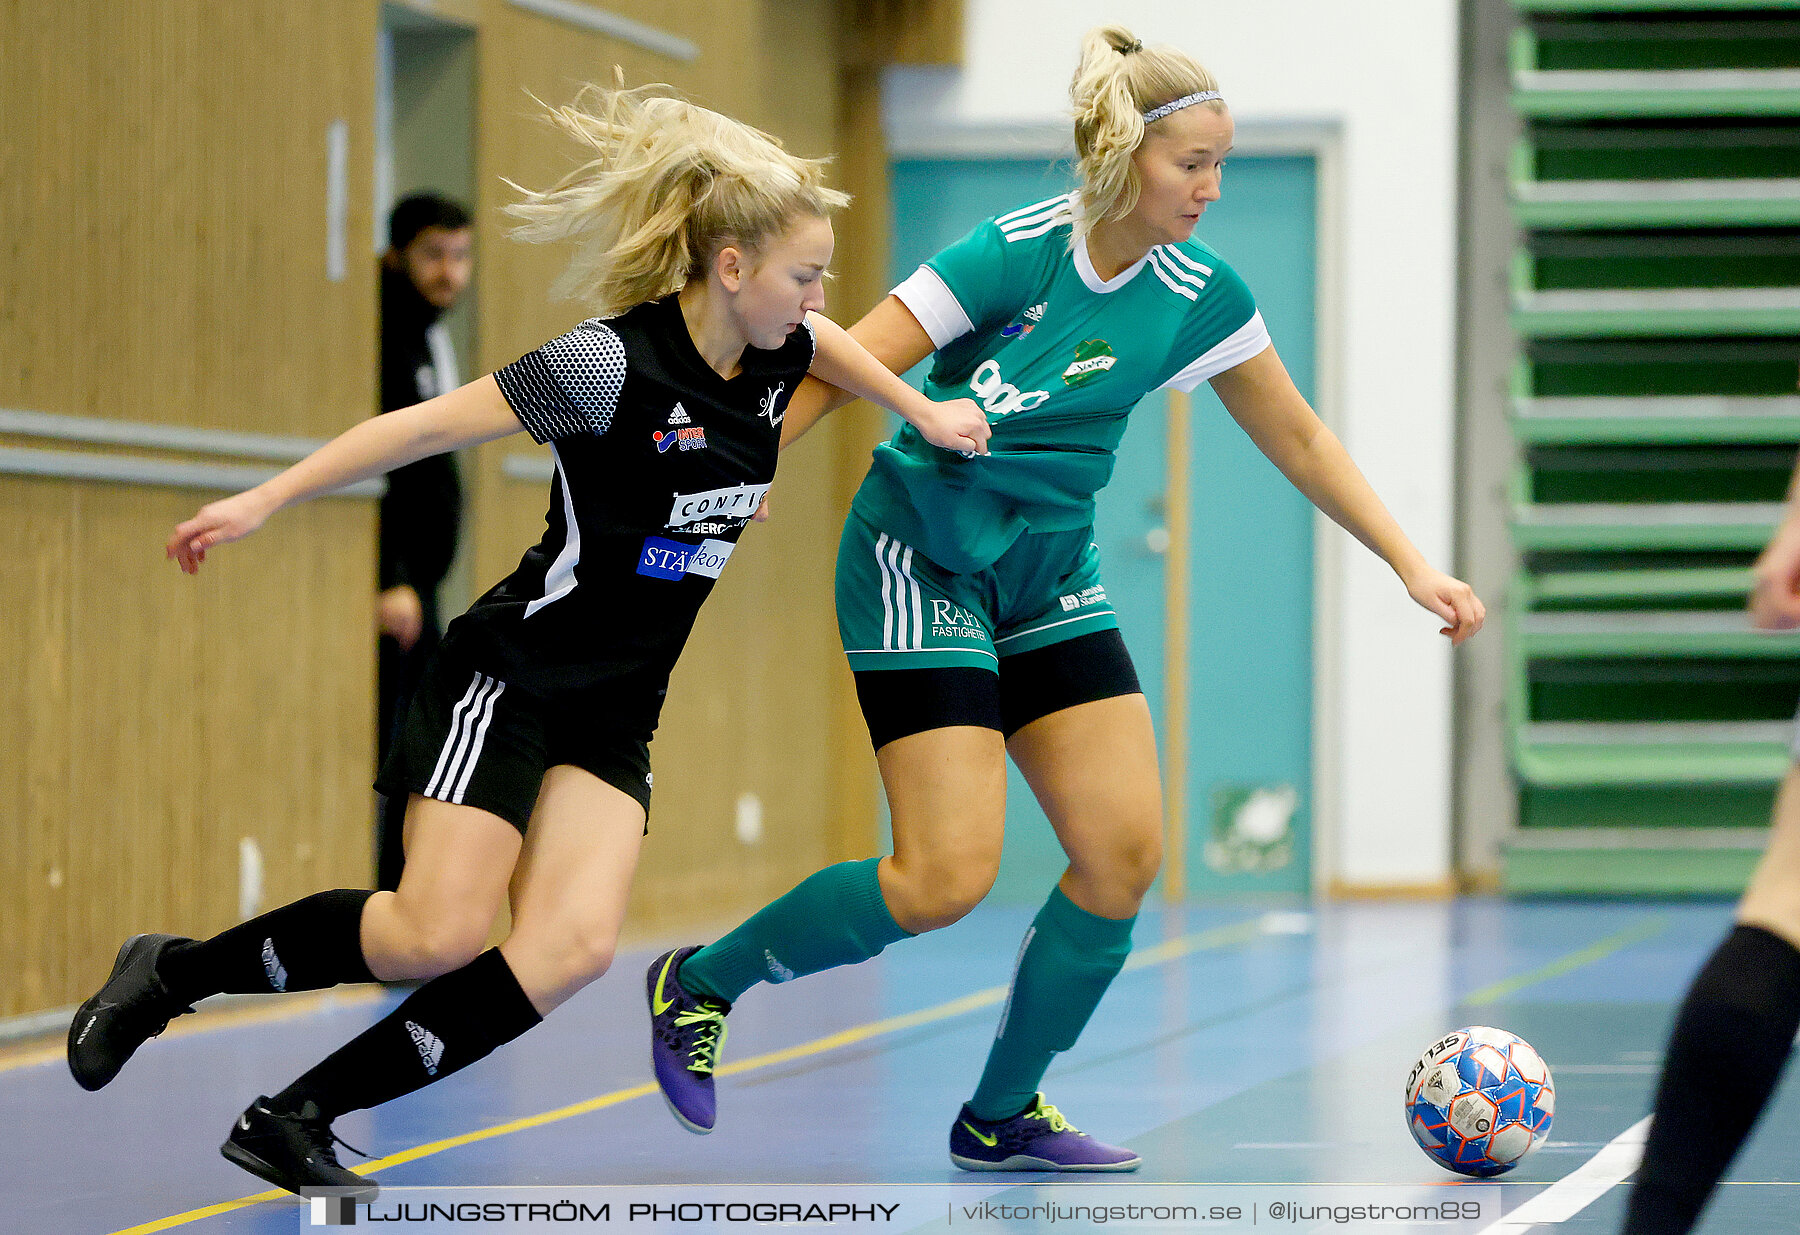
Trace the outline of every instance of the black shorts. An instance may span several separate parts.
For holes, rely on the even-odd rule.
[[[1115,626],[1000,658],[997,669],[947,665],[933,667],[859,670],[854,674],[859,700],[875,749],[912,734],[949,726],[976,726],[998,730],[1007,738],[1039,718],[1086,702],[1141,693],[1141,686],[1120,632]]]
[[[547,769],[560,763],[582,768],[641,803],[648,817],[652,779],[647,737],[595,727],[591,703],[579,710],[508,685],[459,655],[447,644],[432,658],[410,700],[406,717],[374,785],[378,792],[394,798],[414,793],[437,800],[474,807],[494,813],[525,832]]]

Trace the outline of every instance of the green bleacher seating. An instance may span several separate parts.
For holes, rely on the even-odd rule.
[[[1514,0],[1513,94],[1522,129],[1510,169],[1519,243],[1513,267],[1511,317],[1517,344],[1510,421],[1518,451],[1510,524],[1522,567],[1508,597],[1509,729],[1520,825],[1504,847],[1502,886],[1517,893],[1722,894],[1740,889],[1760,850],[1773,790],[1790,762],[1791,717],[1800,691],[1800,634],[1755,632],[1743,612],[1752,561],[1780,519],[1800,424],[1800,0]]]

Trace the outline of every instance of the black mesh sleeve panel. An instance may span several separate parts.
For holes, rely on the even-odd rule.
[[[532,437],[540,443],[584,433],[603,434],[610,426],[626,374],[626,359],[623,344],[616,332],[595,318],[495,372],[496,383]]]

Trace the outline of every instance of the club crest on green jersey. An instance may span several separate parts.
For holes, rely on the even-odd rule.
[[[1069,386],[1078,386],[1099,376],[1117,363],[1117,359],[1110,345],[1102,339],[1084,341],[1076,347],[1074,362],[1062,373],[1062,380]]]

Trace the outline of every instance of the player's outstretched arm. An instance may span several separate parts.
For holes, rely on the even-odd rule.
[[[931,354],[934,349],[930,337],[912,314],[897,297],[890,295],[850,328],[848,333],[889,371],[896,374],[903,373]],[[803,382],[790,401],[782,425],[781,447],[786,449],[827,414],[852,401],[855,396],[814,376]]]
[[[1800,626],[1800,464],[1789,487],[1786,516],[1753,567],[1754,588],[1748,605],[1754,626],[1768,630],[1789,630]]]
[[[524,428],[491,375],[423,403],[364,420],[263,484],[206,506],[175,529],[166,545],[166,556],[177,561],[185,572],[194,574],[209,548],[246,537],[281,508],[383,473],[425,457],[472,446],[517,432]]]
[[[1257,446],[1312,503],[1389,564],[1400,578],[1414,601],[1448,623],[1441,631],[1457,645],[1478,632],[1485,620],[1485,607],[1469,585],[1431,566],[1406,536],[1335,435],[1319,419],[1294,384],[1272,346],[1256,356],[1214,377],[1211,383],[1224,405]]]
[[[842,328],[816,312],[809,317],[817,345],[810,372],[830,384],[857,397],[866,398],[890,409],[914,426],[928,442],[945,449],[986,454],[990,429],[984,411],[970,398],[936,402],[913,389]]]

